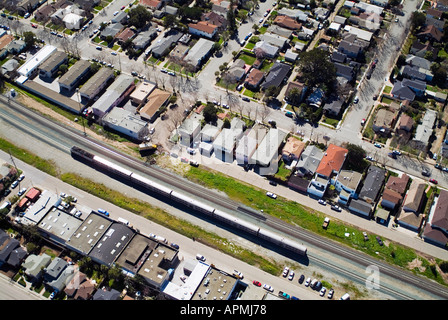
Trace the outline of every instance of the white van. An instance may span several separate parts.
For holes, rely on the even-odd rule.
[[[120,217],[116,220],[119,222],[125,225],[129,226],[129,221],[123,218]]]
[[[339,299],[342,300],[350,300],[350,297],[348,293],[346,293]]]
[[[197,254],[196,257],[197,260],[205,262],[206,260],[206,259],[203,255],[199,254]]]

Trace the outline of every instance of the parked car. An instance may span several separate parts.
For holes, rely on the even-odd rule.
[[[428,182],[430,182],[434,184],[438,184],[438,181],[432,178],[428,180],[430,181]]]
[[[99,208],[98,208],[97,212],[98,210],[98,212],[107,216],[109,216],[109,214],[106,210]]]
[[[368,236],[366,232],[363,232],[364,241],[368,241],[369,240]]]
[[[374,146],[378,148],[382,148],[381,144],[377,143],[375,143]]]
[[[308,277],[305,282],[305,286],[307,287],[310,286],[311,280],[312,279]]]
[[[27,188],[21,188],[18,193],[18,196],[21,196],[26,192]]]
[[[203,255],[199,254],[197,254],[196,257],[197,260],[204,262],[206,261],[206,259]]]
[[[294,271],[290,271],[288,278],[288,280],[292,281],[295,275]]]
[[[324,199],[320,199],[319,198],[318,203],[325,206],[326,205],[326,201],[322,200]]]
[[[277,195],[271,192],[266,192],[266,195],[271,198],[274,199],[278,198],[277,197]]]
[[[282,276],[285,277],[288,275],[289,271],[289,267],[284,267],[283,271]]]
[[[263,290],[264,289],[268,291],[272,292],[275,290],[272,288],[273,287],[267,284],[264,284],[263,286]]]
[[[269,184],[273,186],[277,186],[277,182],[276,182],[272,180],[271,181],[270,179]]]
[[[379,236],[376,236],[376,239],[379,245],[382,246],[383,246],[383,242]]]
[[[242,100],[248,102],[250,102],[250,99],[247,97],[243,97]]]
[[[359,101],[359,100],[358,96],[356,96],[353,101],[356,105]]]
[[[11,184],[11,188],[14,189],[18,186],[19,182],[17,179],[16,181],[15,181]]]
[[[23,174],[21,174],[18,179],[18,181],[22,181],[25,177],[25,175]]]
[[[261,285],[261,283],[259,281],[255,280],[254,279],[253,283],[255,286],[260,287]]]
[[[334,294],[334,289],[330,289],[328,293],[328,299],[332,299]]]
[[[301,285],[304,281],[305,279],[305,276],[303,274],[299,277],[298,281]]]
[[[342,210],[338,205],[332,205],[331,208],[333,210],[339,212],[343,211]]]
[[[326,288],[324,287],[322,287],[319,293],[320,296],[324,296],[326,291]]]

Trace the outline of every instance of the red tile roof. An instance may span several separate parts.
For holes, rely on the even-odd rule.
[[[331,144],[330,144],[325,152],[324,156],[321,161],[316,171],[317,173],[327,177],[330,177],[333,171],[337,171],[338,172],[341,168],[345,160],[348,150],[344,148]]]

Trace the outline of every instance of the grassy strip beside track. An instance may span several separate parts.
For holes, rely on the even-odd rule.
[[[438,258],[431,262],[419,255],[412,249],[390,241],[383,239],[385,245],[380,246],[375,238],[376,235],[369,234],[369,241],[364,241],[361,229],[333,218],[329,226],[325,231],[321,226],[325,216],[320,212],[304,206],[296,202],[279,197],[276,200],[266,197],[265,190],[259,189],[253,186],[226,176],[220,173],[202,168],[197,168],[191,167],[185,176],[189,179],[208,188],[215,189],[225,192],[232,199],[242,203],[258,210],[262,210],[266,213],[281,219],[293,225],[296,225],[313,232],[359,250],[369,255],[383,260],[391,264],[410,270],[416,274],[423,275],[444,285],[447,285],[440,273],[435,270],[435,265],[444,262]],[[410,268],[409,265],[417,259],[421,262],[421,268]]]

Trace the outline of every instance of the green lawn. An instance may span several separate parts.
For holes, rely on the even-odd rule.
[[[383,91],[385,91],[383,92],[389,94],[391,92],[392,88],[391,86],[386,86]]]
[[[246,64],[251,65],[255,62],[256,58],[255,56],[251,56],[245,53],[241,53],[243,54],[240,54],[239,58],[243,60]]]

